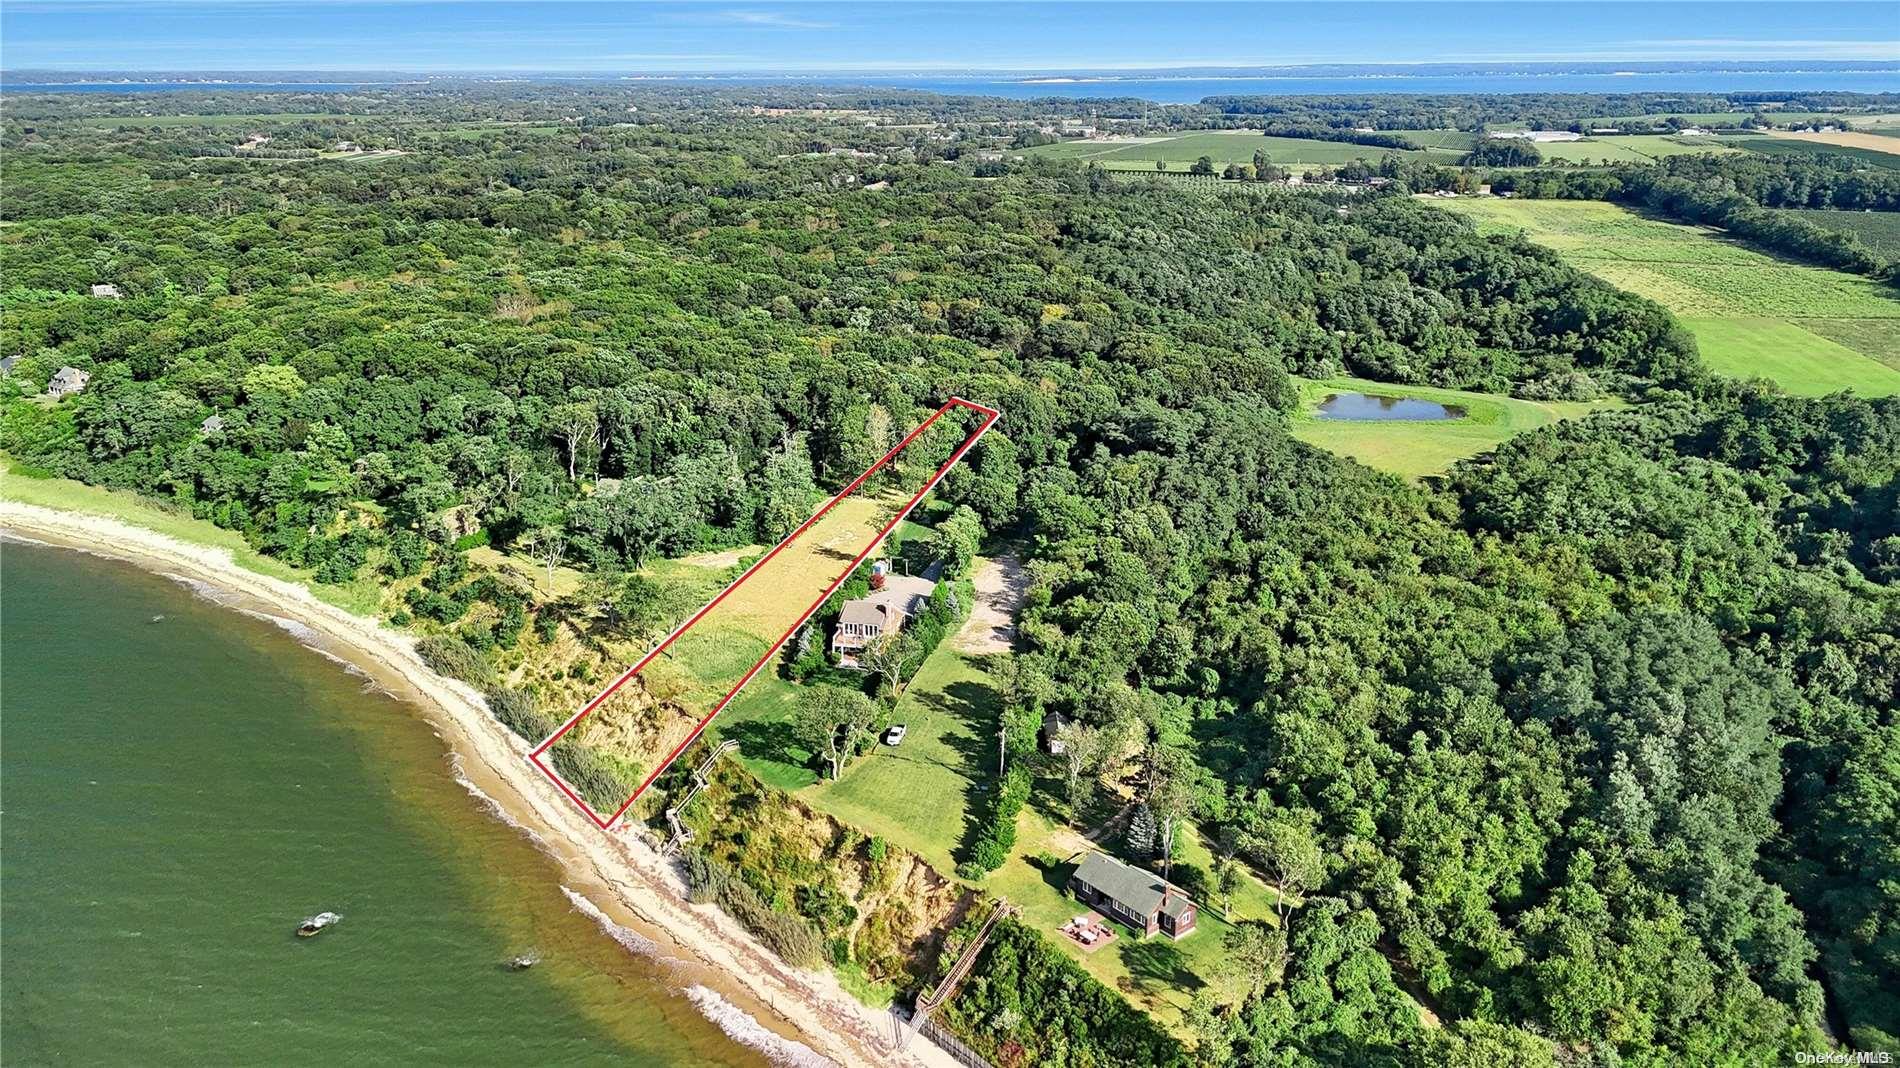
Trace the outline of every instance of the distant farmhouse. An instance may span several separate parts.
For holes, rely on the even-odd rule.
[[[49,380],[47,392],[50,396],[60,397],[81,392],[89,382],[90,376],[88,372],[64,365]]]
[[[925,610],[937,584],[930,578],[890,574],[888,560],[874,564],[873,591],[865,597],[849,601],[843,605],[831,645],[842,667],[860,668],[858,657],[864,649],[886,633],[896,633],[911,618]]]
[[[120,299],[122,295],[116,285],[100,283],[91,285],[91,295],[97,298]]]
[[[1079,866],[1068,882],[1069,890],[1076,898],[1114,920],[1132,927],[1146,935],[1163,932],[1176,940],[1194,930],[1197,912],[1193,902],[1185,893],[1152,874],[1120,862],[1100,853],[1091,853]]]

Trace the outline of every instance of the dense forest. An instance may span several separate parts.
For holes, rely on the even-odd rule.
[[[1050,1065],[1115,1063],[1116,1051],[1201,1064],[1772,1064],[1835,1040],[1861,1050],[1900,1048],[1900,400],[1790,397],[1714,377],[1666,311],[1404,195],[1252,190],[1204,194],[1048,161],[979,180],[953,151],[819,115],[761,116],[750,102],[600,88],[559,95],[491,87],[416,94],[406,122],[294,116],[336,103],[201,95],[219,114],[286,113],[237,127],[100,121],[112,99],[18,101],[4,127],[0,441],[18,477],[63,476],[168,501],[327,581],[429,574],[398,621],[429,632],[485,598],[498,622],[459,636],[478,653],[538,622],[508,589],[467,569],[472,545],[538,550],[599,571],[781,536],[815,497],[869,465],[890,433],[957,394],[1002,409],[1005,418],[940,492],[1028,550],[1033,580],[1004,694],[1012,748],[1029,751],[1042,711],[1142,738],[1148,805],[1187,811],[1300,904],[1283,929],[1247,931],[1232,955],[1249,976],[1236,997],[1197,1004],[1190,1049],[1136,1019],[1091,1033],[1105,996],[1027,931],[1009,930],[953,1017],[980,1048]],[[1292,440],[1295,379],[1346,375],[1535,397],[1620,398],[1613,411],[1532,431],[1428,484],[1405,483]],[[210,155],[256,127],[287,149],[348,139],[402,153],[368,162]],[[975,130],[1034,103],[848,100],[859,109],[930,108]],[[1733,178],[1766,204],[1782,160]],[[76,396],[39,396],[67,365],[92,375]],[[614,121],[525,125],[584,105]],[[758,896],[707,870],[703,893]]]

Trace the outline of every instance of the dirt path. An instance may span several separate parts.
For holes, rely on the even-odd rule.
[[[1014,618],[1027,593],[1030,577],[1021,559],[1011,550],[993,557],[981,559],[972,578],[976,594],[976,602],[968,619],[953,640],[953,648],[966,653],[993,653],[1010,651],[1015,635]]]

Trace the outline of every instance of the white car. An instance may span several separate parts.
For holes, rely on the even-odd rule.
[[[900,724],[889,727],[884,733],[882,740],[885,745],[894,747],[901,743],[907,731],[907,725]]]

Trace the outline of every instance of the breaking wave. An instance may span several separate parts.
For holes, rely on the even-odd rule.
[[[776,1064],[792,1068],[835,1068],[835,1063],[801,1043],[780,1036],[715,991],[700,985],[693,985],[685,991],[687,997],[701,1013],[734,1041],[759,1051]]]
[[[541,835],[515,818],[495,799],[484,791],[467,777],[459,755],[452,754],[450,764],[454,781],[487,807],[493,817],[521,833],[545,851],[547,843]],[[570,890],[570,897],[574,896]]]
[[[577,910],[595,920],[613,939],[631,952],[641,956],[663,960],[670,959],[661,950],[656,942],[615,921],[589,899],[564,885],[560,888]]]

